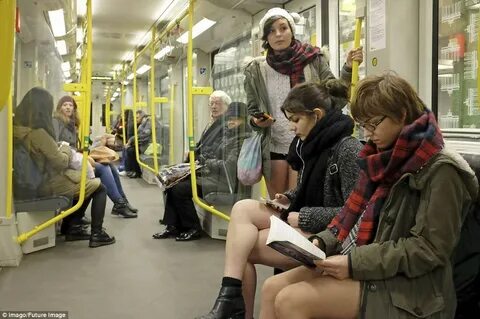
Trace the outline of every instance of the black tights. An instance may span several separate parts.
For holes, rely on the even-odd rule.
[[[75,212],[68,216],[64,218],[62,225],[62,229],[66,230],[71,226],[80,224],[80,220],[85,216],[85,212],[91,201],[92,201],[91,214],[92,220],[91,224],[91,228],[92,232],[100,231],[102,229],[103,221],[105,213],[106,201],[107,194],[105,186],[101,183],[100,186],[94,191],[92,195],[86,198],[85,199],[81,207]],[[78,199],[74,199],[73,204],[74,206],[78,201]]]

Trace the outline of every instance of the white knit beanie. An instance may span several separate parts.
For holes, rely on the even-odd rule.
[[[295,12],[290,13],[283,9],[278,7],[277,7],[269,9],[259,23],[260,31],[261,32],[263,32],[265,23],[267,20],[274,16],[280,16],[284,18],[288,21],[290,25],[292,30],[292,34],[295,34],[295,22],[299,22],[300,21],[300,17],[297,12],[296,14]]]

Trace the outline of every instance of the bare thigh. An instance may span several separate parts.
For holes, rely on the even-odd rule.
[[[338,280],[330,276],[325,276],[321,275],[309,280],[298,282],[290,285],[280,291],[275,302],[277,312],[282,312],[282,308],[291,311],[294,309],[302,313],[307,318],[354,318],[358,315],[360,304],[360,282],[349,279],[342,280]]]
[[[256,200],[248,199],[237,202],[232,209],[230,224],[241,224],[246,223],[251,224],[255,226],[260,230],[265,229],[270,227],[270,216],[271,216],[277,213],[274,210],[268,207],[264,204]]]

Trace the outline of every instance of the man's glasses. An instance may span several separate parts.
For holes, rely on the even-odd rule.
[[[359,126],[369,131],[370,132],[374,132],[379,124],[388,116],[384,116],[377,121],[373,123],[369,123],[367,122],[363,123],[359,123]]]

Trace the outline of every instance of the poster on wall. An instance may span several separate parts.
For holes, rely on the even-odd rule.
[[[374,51],[381,50],[386,48],[386,0],[369,0],[369,23],[368,32],[370,44],[370,51]]]

